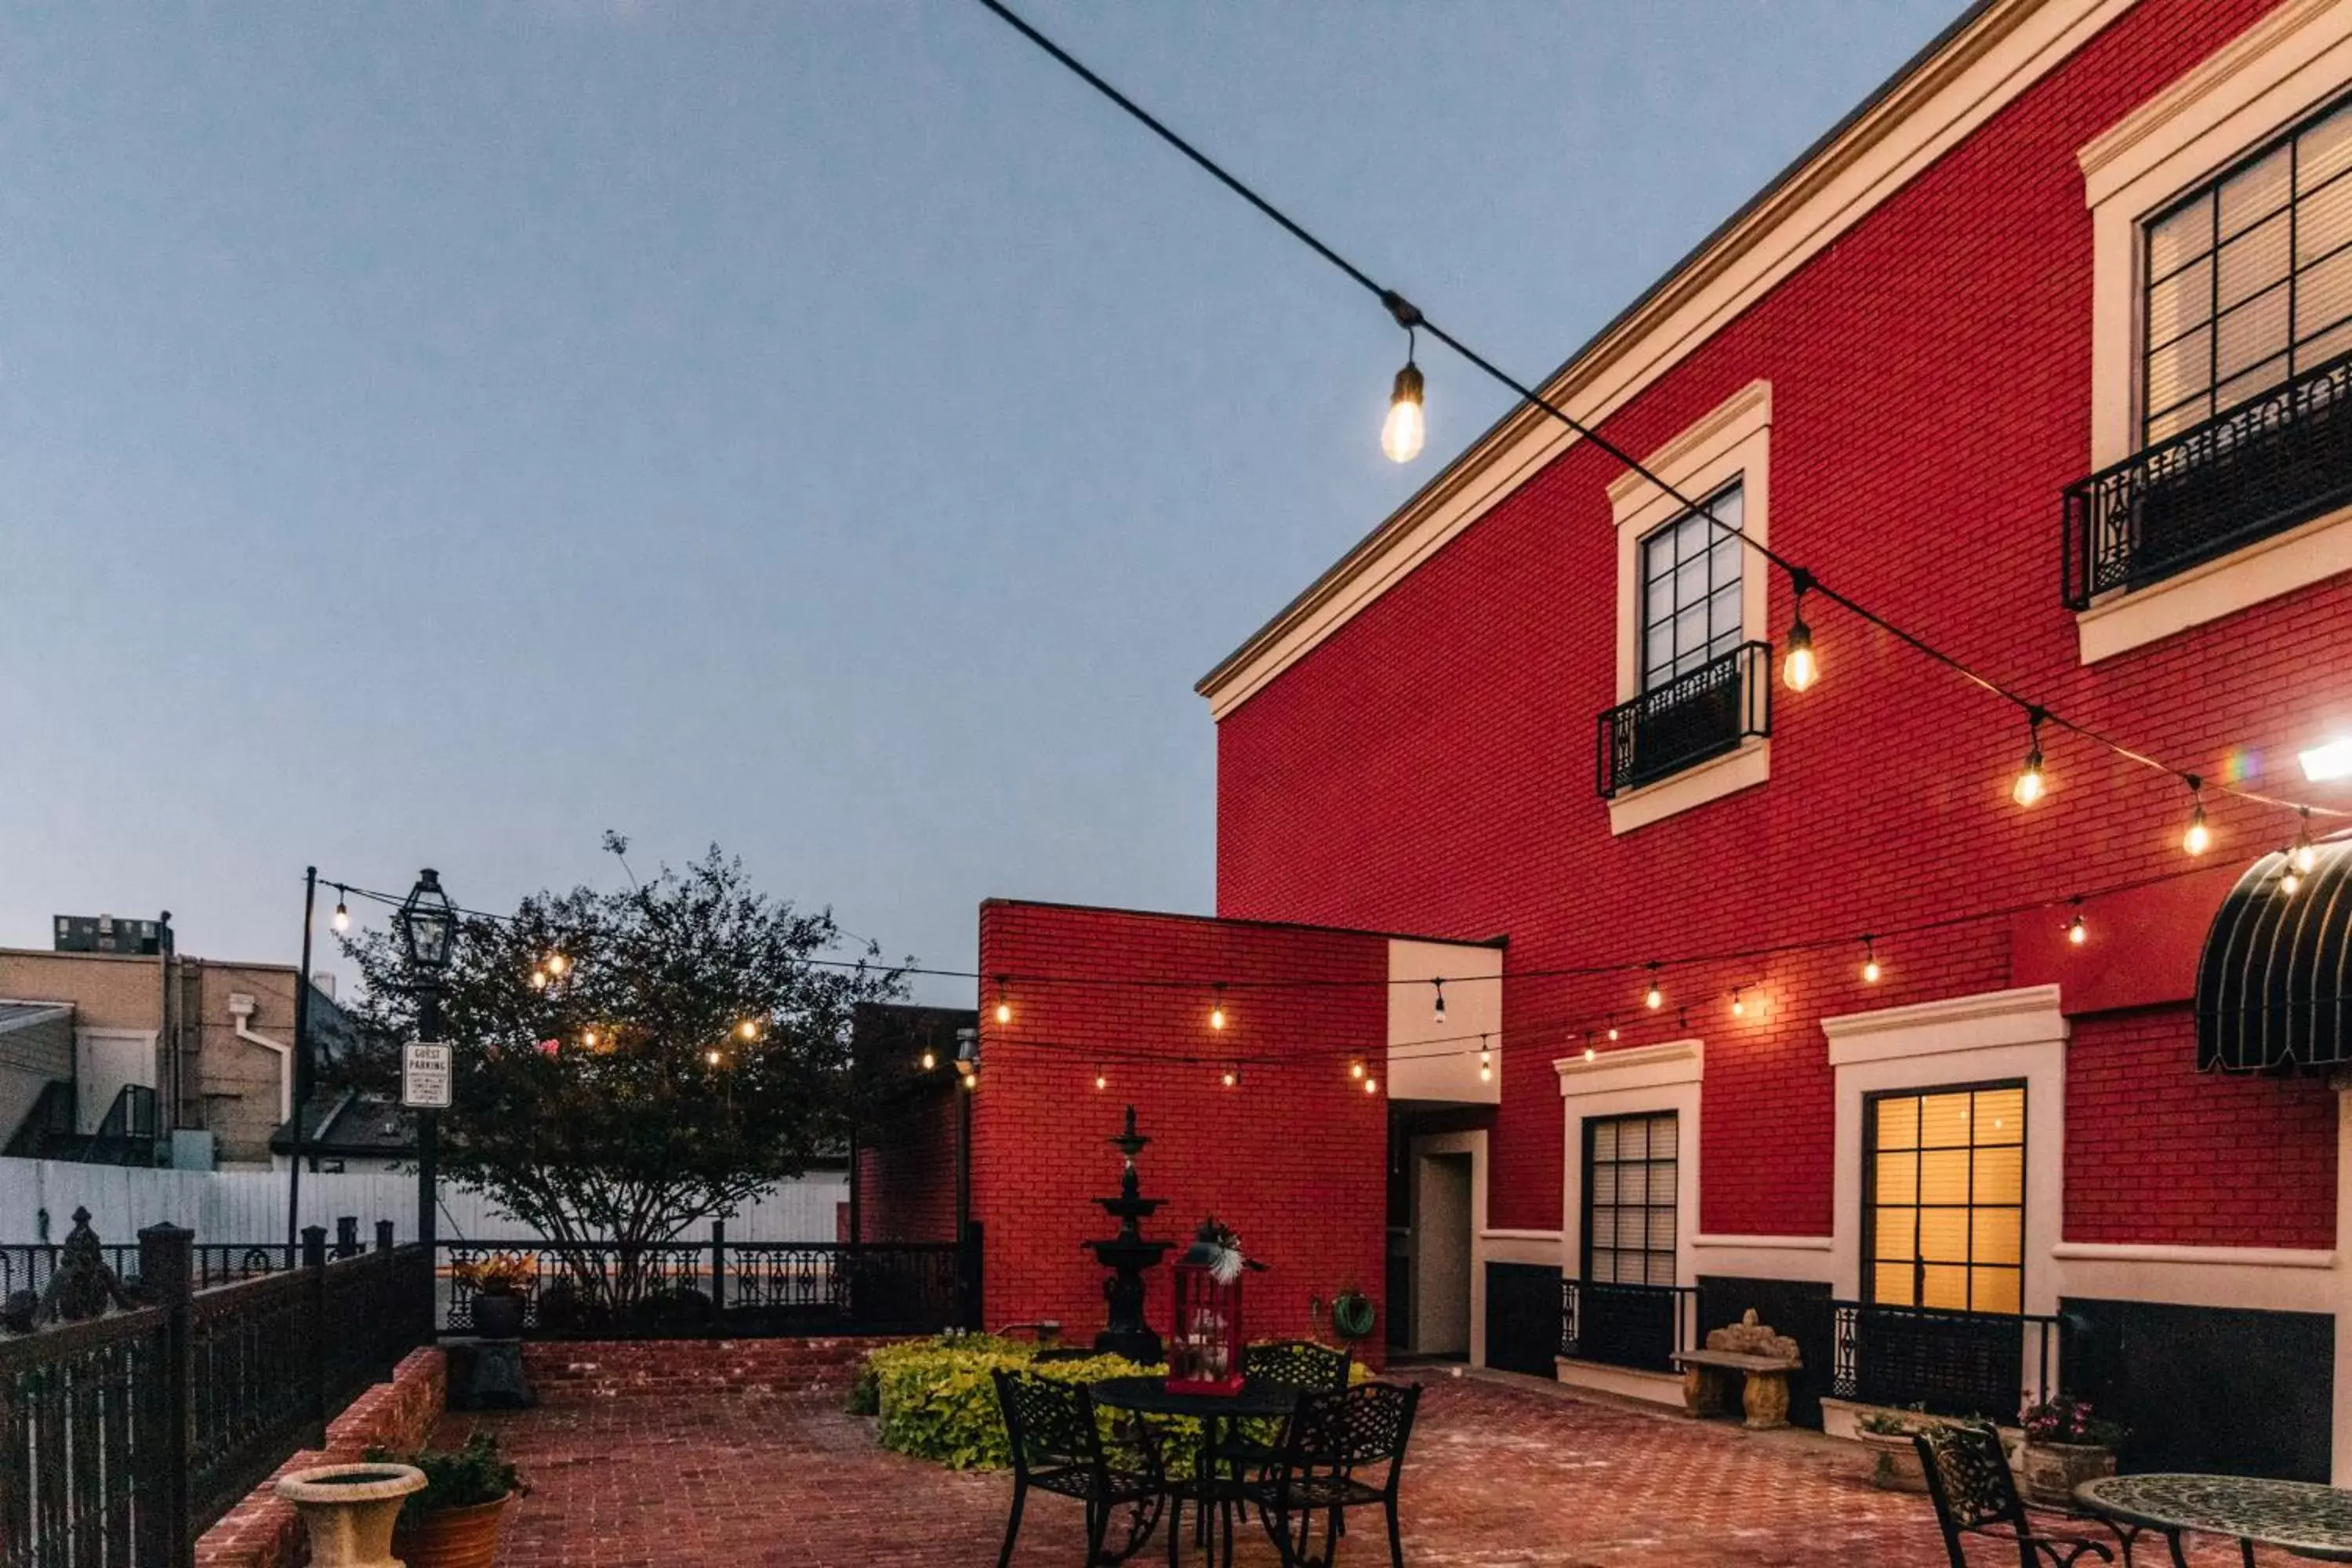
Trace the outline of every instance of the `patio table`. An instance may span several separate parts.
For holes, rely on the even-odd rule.
[[[1250,1379],[1234,1394],[1216,1394],[1170,1391],[1163,1377],[1135,1375],[1107,1379],[1089,1385],[1097,1405],[1148,1415],[1187,1416],[1200,1420],[1201,1433],[1191,1481],[1171,1479],[1171,1496],[1198,1505],[1230,1504],[1239,1500],[1238,1482],[1219,1476],[1218,1455],[1226,1424],[1241,1420],[1288,1416],[1299,1394],[1296,1388],[1260,1379]],[[1171,1563],[1180,1561],[1181,1512],[1169,1521]],[[1219,1531],[1196,1526],[1196,1542],[1215,1559]],[[1232,1563],[1230,1518],[1224,1519],[1223,1563]]]
[[[2161,1531],[2167,1538],[2176,1568],[2188,1568],[2179,1538],[2184,1531],[2197,1531],[2237,1539],[2246,1568],[2253,1568],[2255,1543],[2277,1546],[2295,1555],[2317,1561],[2352,1563],[2352,1492],[2319,1484],[2221,1475],[2156,1473],[2096,1479],[2078,1485],[2074,1496],[2084,1508],[2108,1518]]]

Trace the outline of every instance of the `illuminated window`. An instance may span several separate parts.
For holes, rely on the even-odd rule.
[[[1672,1286],[1675,1281],[1678,1132],[1676,1114],[1669,1113],[1588,1119],[1584,1121],[1586,1150],[1583,1279],[1593,1282]]]
[[[2011,1313],[2021,1312],[2026,1091],[2021,1082],[1875,1095],[1865,1108],[1865,1216],[1869,1300],[1881,1304]]]

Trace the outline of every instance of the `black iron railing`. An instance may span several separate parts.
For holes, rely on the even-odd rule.
[[[1958,1416],[1980,1415],[2011,1423],[2022,1405],[2059,1392],[2053,1379],[2061,1319],[2047,1315],[1984,1313],[1834,1300],[1831,1395],[1870,1405],[1923,1407],[1933,1414]]]
[[[2347,354],[2070,486],[2064,493],[2064,600],[2078,611],[2105,593],[2142,587],[2352,502],[2352,356]]]
[[[730,1243],[719,1222],[707,1241],[651,1243],[442,1242],[443,1303],[439,1324],[445,1334],[474,1333],[477,1291],[466,1270],[494,1254],[519,1254],[530,1258],[530,1279],[523,1294],[523,1332],[535,1337],[752,1337],[836,1332],[926,1333],[971,1323],[977,1250],[950,1244]]]
[[[197,1244],[190,1251],[195,1289],[205,1290],[294,1267],[299,1249],[281,1244]],[[0,1300],[19,1290],[42,1291],[56,1270],[63,1249],[60,1243],[0,1243]],[[138,1277],[140,1249],[136,1245],[102,1244],[101,1252],[120,1278],[130,1279]],[[331,1249],[332,1256],[346,1256],[351,1249]]]
[[[1674,1352],[1694,1347],[1697,1289],[1562,1279],[1560,1354],[1570,1358],[1640,1370],[1672,1372]]]
[[[379,1228],[380,1251],[331,1261],[323,1228],[306,1230],[300,1266],[205,1290],[196,1289],[195,1251],[188,1232],[163,1225],[141,1233],[134,1307],[0,1339],[0,1568],[176,1568],[191,1560],[192,1542],[295,1450],[321,1442],[329,1416],[430,1336],[430,1268],[422,1247],[392,1248],[388,1226]]]
[[[1748,738],[1769,735],[1771,716],[1770,644],[1750,641],[1677,679],[1598,715],[1597,724],[1596,784],[1602,798],[1658,780],[1737,748]]]

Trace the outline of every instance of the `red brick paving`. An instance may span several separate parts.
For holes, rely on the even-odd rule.
[[[1805,1432],[1763,1436],[1567,1395],[1522,1380],[1431,1377],[1403,1489],[1407,1562],[1428,1568],[1655,1568],[1666,1564],[1941,1565],[1945,1561],[1926,1499],[1871,1489],[1858,1449]],[[493,1422],[535,1489],[510,1519],[499,1568],[619,1568],[757,1564],[814,1568],[994,1563],[1010,1488],[1003,1475],[952,1473],[879,1449],[869,1420],[845,1415],[835,1395],[731,1394],[562,1400],[529,1413],[485,1417],[450,1416],[446,1438],[477,1418]],[[1033,1495],[1016,1565],[1075,1565],[1083,1545],[1076,1505]],[[1346,1543],[1340,1563],[1375,1568],[1386,1561],[1376,1529]],[[1258,1568],[1277,1561],[1263,1539],[1249,1540],[1239,1561]],[[2200,1567],[2237,1563],[2235,1551],[2212,1542],[2195,1555]],[[1988,1542],[1971,1551],[1978,1564],[2015,1563]],[[1137,1561],[1145,1567],[1166,1561],[1157,1538]],[[2157,1542],[2136,1557],[2147,1568],[2164,1563]]]

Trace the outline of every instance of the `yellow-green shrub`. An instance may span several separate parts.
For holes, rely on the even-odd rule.
[[[1164,1366],[1146,1366],[1112,1354],[1038,1363],[1034,1344],[984,1335],[964,1334],[888,1346],[871,1352],[861,1385],[872,1388],[871,1407],[879,1414],[879,1438],[885,1447],[959,1468],[1002,1468],[1011,1464],[1005,1430],[992,1376],[995,1368],[1026,1371],[1062,1381],[1090,1384],[1112,1377],[1164,1372]],[[853,1408],[857,1408],[863,1395],[853,1395]]]

